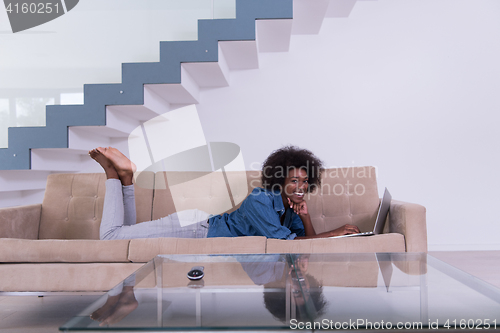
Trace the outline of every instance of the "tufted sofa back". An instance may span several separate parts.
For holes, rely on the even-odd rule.
[[[357,167],[326,169],[322,176],[322,187],[316,192],[311,194],[306,198],[313,225],[317,233],[332,230],[347,224],[352,224],[358,226],[362,232],[372,230],[375,222],[379,204],[379,199],[376,178],[376,169],[373,167]]]
[[[99,230],[105,193],[105,184],[106,178],[104,173],[54,174],[48,176],[45,194],[42,204],[39,232],[39,239],[99,239]],[[143,176],[144,185],[149,182],[150,186],[143,187],[135,186],[137,214],[137,221],[144,221],[149,220],[151,216],[153,193],[154,172]]]
[[[179,210],[196,208],[214,214],[219,214],[236,210],[253,188],[261,186],[260,171],[247,171],[245,172],[214,172],[210,173],[194,172],[142,172],[135,185],[137,216],[137,222],[157,219]],[[99,239],[99,228],[102,212],[105,190],[105,175],[98,173],[92,174],[53,174],[48,177],[46,191],[42,206],[39,234],[39,239]],[[321,188],[305,196],[316,233],[334,229],[348,223],[356,225],[363,231],[372,230],[375,220],[379,203],[375,167],[353,167],[345,168],[326,169],[323,174]]]

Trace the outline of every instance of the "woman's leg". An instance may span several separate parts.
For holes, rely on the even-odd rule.
[[[122,187],[120,180],[116,179],[108,179],[106,182],[106,190],[103,207],[103,213],[100,228],[100,239],[114,239],[113,234],[116,229],[122,227],[124,223],[124,211],[125,213],[124,205]]]
[[[115,148],[105,148],[99,147],[89,152],[89,155],[101,165],[106,173],[107,179],[119,179],[122,186],[124,214],[123,224],[128,225],[132,225],[136,223],[136,211],[134,191],[134,187],[132,183],[133,173],[135,166],[131,161]],[[110,190],[110,195],[114,196],[118,195],[115,190]],[[111,204],[107,206],[112,206],[115,204]]]
[[[209,214],[196,209],[179,212],[157,220],[136,224],[134,188],[132,184],[133,164],[122,154],[114,148],[98,148],[88,153],[105,169],[108,179],[106,183],[106,193],[104,201],[103,216],[101,221],[100,234],[100,239],[124,239],[166,237],[197,238],[203,238],[207,236]]]
[[[113,221],[119,221],[121,210],[113,208],[109,209],[105,221],[105,215],[103,211],[103,218],[101,222],[101,239],[126,239],[149,238],[165,237],[188,238],[206,238],[208,231],[208,222],[209,214],[196,209],[177,212],[157,220],[138,223],[133,225],[127,225],[115,223]],[[109,193],[118,192],[116,189]],[[104,212],[107,207],[105,202]],[[109,194],[106,189],[106,196]]]
[[[127,186],[122,186],[123,199],[124,213],[124,225],[132,225],[136,224],[136,209],[134,189],[134,185],[131,185]]]
[[[97,162],[99,163],[104,170],[107,178],[106,185],[106,191],[103,208],[103,213],[100,228],[100,239],[104,239],[108,238],[111,231],[118,226],[124,225],[124,197],[122,191],[122,182],[120,179],[119,175],[112,162],[103,153],[107,148],[99,148],[89,151],[89,155]]]
[[[138,304],[137,298],[134,292],[135,282],[136,282],[135,273],[128,277],[121,283],[108,292],[106,303],[100,308],[93,312],[90,316],[91,319],[101,322],[99,326],[103,326],[118,322],[137,308]]]

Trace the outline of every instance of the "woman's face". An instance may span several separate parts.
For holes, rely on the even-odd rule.
[[[285,179],[284,186],[282,194],[285,202],[289,199],[295,203],[299,203],[304,200],[304,196],[307,191],[309,185],[308,180],[307,172],[303,169],[292,168],[289,172],[287,178]]]
[[[293,297],[294,297],[297,305],[302,307],[309,298],[310,294],[310,284],[307,275],[309,256],[301,256],[296,258],[294,263],[291,267],[289,273],[291,274],[292,280],[291,278],[292,283],[291,288]]]

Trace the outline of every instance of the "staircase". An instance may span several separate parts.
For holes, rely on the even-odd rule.
[[[200,91],[230,85],[231,74],[241,70],[258,69],[260,52],[288,52],[291,36],[299,34],[318,34],[325,18],[348,17],[357,0],[236,0],[236,19],[198,20],[198,41],[160,42],[160,61],[155,63],[122,63],[122,84],[90,84],[84,86],[84,105],[50,105],[46,107],[46,127],[19,127],[9,128],[9,148],[0,149],[0,207],[41,201],[47,175],[56,172],[99,171],[98,167],[87,155],[88,150],[97,146],[117,145],[122,151],[127,152],[127,139],[132,130],[154,117],[182,106],[200,103]]]

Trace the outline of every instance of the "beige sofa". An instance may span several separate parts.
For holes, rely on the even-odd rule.
[[[0,209],[0,292],[47,291],[105,291],[111,288],[158,254],[303,253],[364,252],[427,252],[427,244],[425,210],[423,206],[393,200],[384,234],[368,237],[303,240],[281,240],[252,237],[197,239],[164,238],[102,241],[98,240],[105,190],[105,175],[97,174],[55,174],[48,177],[45,196],[42,204]],[[230,205],[228,211],[234,210],[252,188],[260,185],[260,172],[248,171],[244,173],[141,173],[136,182],[136,202],[138,222],[156,219],[181,209],[193,207],[210,212],[218,212]],[[331,230],[347,223],[356,225],[363,231],[372,230],[379,203],[374,167],[356,167],[354,168],[328,169],[324,172],[322,188],[306,198],[316,233]]]

